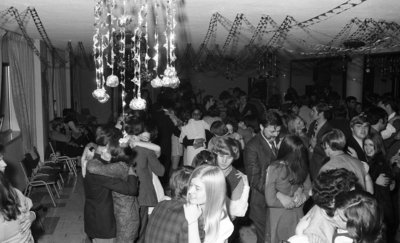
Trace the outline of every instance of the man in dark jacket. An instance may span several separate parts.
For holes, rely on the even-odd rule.
[[[266,171],[271,162],[272,162],[276,159],[277,151],[277,146],[275,141],[279,134],[282,126],[282,121],[278,114],[271,112],[267,112],[260,124],[261,131],[247,143],[244,153],[244,163],[250,186],[251,191],[250,196],[249,216],[256,228],[257,243],[269,242],[270,235],[268,229],[266,220],[267,218],[267,211],[264,193],[265,182],[266,178]]]

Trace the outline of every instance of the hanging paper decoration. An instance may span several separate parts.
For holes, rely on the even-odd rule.
[[[148,42],[146,38],[147,34],[142,31],[143,26],[145,26],[145,32],[147,32],[147,22],[145,17],[146,15],[145,11],[147,11],[147,5],[142,5],[139,12],[138,17],[138,27],[136,28],[134,38],[137,36],[137,41],[132,43],[134,43],[133,48],[135,48],[134,62],[135,66],[135,77],[131,80],[137,87],[136,97],[131,100],[129,107],[134,110],[142,110],[146,109],[146,101],[141,98],[141,78],[142,74],[141,69],[142,71],[141,52],[141,44],[144,42]],[[147,51],[146,54],[147,56]]]
[[[113,33],[115,33],[115,21],[117,18],[113,15],[113,11],[116,5],[115,0],[112,0],[111,6],[111,10],[109,7],[108,9],[107,16],[110,20],[109,27],[108,25],[109,32],[108,37],[109,35],[109,40],[110,52],[111,52],[109,60],[107,63],[108,68],[110,68],[112,73],[107,77],[106,81],[106,85],[113,88],[118,86],[119,85],[119,81],[118,76],[114,75],[114,63],[115,59],[114,46],[114,38]]]
[[[96,2],[94,10],[95,25],[95,32],[93,38],[93,47],[95,66],[95,73],[96,83],[97,89],[92,93],[93,97],[97,99],[103,103],[109,99],[109,97],[104,88],[104,77],[103,54],[107,44],[109,43],[104,43],[107,41],[103,37],[100,30],[104,28],[105,22],[101,18],[101,14],[104,10],[104,6],[101,0]]]
[[[118,86],[119,84],[119,80],[117,76],[112,74],[108,76],[106,81],[106,85],[109,87],[113,87],[113,88]]]
[[[164,33],[167,42],[163,45],[166,50],[167,56],[167,66],[165,70],[161,79],[161,87],[165,87],[176,88],[179,86],[180,82],[175,67],[176,56],[175,53],[175,32],[176,22],[175,17],[176,11],[174,5],[175,1],[169,0],[167,3],[166,13],[167,17],[167,27]],[[151,81],[152,88],[158,88],[160,83],[158,79],[160,79],[157,74],[157,77]]]
[[[142,110],[146,109],[146,100],[142,99],[144,98],[138,97],[134,97],[131,101],[129,105],[129,107],[133,110]]]
[[[155,53],[151,58],[148,52],[151,48],[149,42],[149,25],[148,20],[152,19],[147,16],[149,9],[146,1],[129,1],[129,4],[136,5],[140,5],[139,9],[135,13],[136,8],[127,5],[128,0],[97,0],[95,7],[95,32],[93,38],[93,48],[96,67],[96,88],[93,92],[93,96],[102,103],[106,102],[110,97],[107,93],[106,87],[121,87],[122,110],[124,111],[127,104],[126,97],[131,90],[127,90],[126,80],[130,81],[134,84],[132,89],[133,99],[128,103],[131,109],[146,109],[146,102],[141,96],[141,90],[142,82],[149,80],[152,71],[157,74],[159,58],[158,50],[159,46],[159,40],[157,31],[158,27],[155,25],[155,42],[153,46]],[[180,83],[175,66],[176,57],[175,52],[175,26],[176,28],[174,1],[167,1],[166,16],[167,21],[165,34],[166,38],[166,42],[164,46],[166,48],[167,62],[166,68],[160,76],[156,75],[155,79],[151,80],[152,87],[169,87],[176,88]],[[116,6],[122,10],[118,18],[115,13]],[[154,65],[149,72],[149,61],[154,58]],[[128,9],[133,12],[127,13]],[[157,15],[155,23],[157,24]],[[119,1],[118,5],[115,1]]]

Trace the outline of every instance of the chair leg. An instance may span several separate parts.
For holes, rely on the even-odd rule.
[[[61,181],[58,180],[56,185],[57,185],[59,191],[63,190],[62,189],[62,186]]]
[[[29,185],[27,185],[23,193],[26,197],[28,191]]]
[[[74,160],[71,159],[70,161],[72,169],[73,172],[75,176],[77,176],[77,172],[76,167]]]
[[[60,178],[62,184],[64,184],[64,180],[61,174],[61,173],[58,174]]]
[[[65,160],[65,164],[66,164],[70,173],[73,172],[71,168],[71,166],[69,160]]]
[[[54,196],[52,192],[50,187],[48,187],[50,186],[46,184],[46,188],[49,194],[54,207],[57,207]]]
[[[27,197],[30,197],[32,190],[32,186],[30,185],[28,186]]]
[[[52,184],[56,194],[57,198],[60,198],[60,195],[57,189],[57,185],[56,184]]]

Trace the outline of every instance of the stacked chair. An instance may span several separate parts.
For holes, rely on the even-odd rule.
[[[49,142],[49,145],[51,150],[50,159],[56,163],[58,163],[65,164],[67,167],[70,173],[74,175],[75,176],[77,176],[77,171],[76,166],[78,161],[78,157],[70,157],[62,155],[57,154],[53,147],[51,142]]]
[[[60,192],[58,192],[62,190],[63,183],[63,179],[61,173],[62,169],[58,168],[55,166],[53,167],[46,165],[46,162],[40,162],[40,157],[33,157],[31,153],[27,153],[24,158],[20,163],[26,182],[26,187],[24,193],[26,195],[29,197],[34,187],[45,187],[49,195],[54,207],[56,207],[55,197],[53,193],[53,189],[58,198],[60,198]]]

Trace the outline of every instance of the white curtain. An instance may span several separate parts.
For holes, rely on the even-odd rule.
[[[46,70],[45,75],[45,81],[48,86],[48,99],[49,121],[57,117],[62,117],[62,111],[67,107],[66,86],[66,70],[65,66],[61,65],[59,60],[52,56],[51,52],[47,50],[46,55],[47,60],[50,65]],[[58,52],[60,56],[65,56],[63,52]]]
[[[34,65],[33,52],[24,38],[18,34],[8,33],[4,39],[7,43],[10,69],[11,87],[15,111],[19,126],[21,130],[23,146],[23,151],[28,152],[33,148],[36,135],[35,122],[34,75]]]

